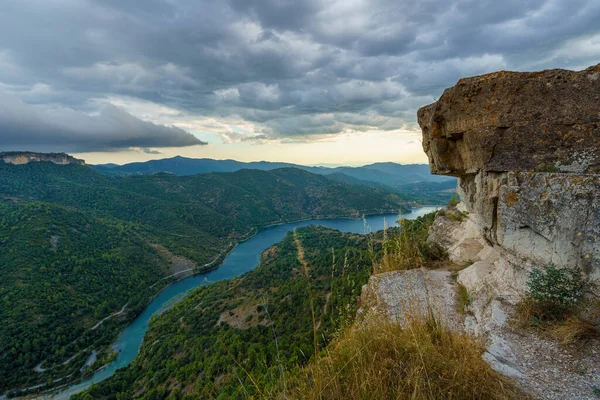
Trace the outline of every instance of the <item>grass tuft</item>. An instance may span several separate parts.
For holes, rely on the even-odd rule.
[[[435,212],[423,216],[413,220],[400,219],[400,227],[392,234],[388,236],[384,230],[384,240],[382,252],[381,262],[375,265],[374,273],[380,273],[398,270],[406,270],[424,267],[431,267],[437,262],[446,259],[446,255],[442,248],[435,244],[430,244],[426,242],[429,234],[429,229],[435,218]]]
[[[530,299],[525,299],[518,304],[515,320],[516,326],[523,328],[534,328],[539,332],[550,336],[562,344],[572,344],[589,340],[595,338],[600,338],[600,331],[596,325],[580,318],[573,314],[563,314],[558,319],[555,312],[548,314],[545,308]]]
[[[550,331],[551,336],[563,344],[571,344],[588,340],[600,337],[600,333],[597,327],[592,323],[575,316],[571,316],[565,320],[553,326]]]

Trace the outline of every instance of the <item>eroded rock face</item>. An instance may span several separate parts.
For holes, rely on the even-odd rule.
[[[418,110],[418,120],[423,132],[423,147],[429,158],[432,173],[459,176],[481,172],[528,171],[600,174],[600,64],[580,72],[557,70],[528,73],[520,73],[503,71],[471,78],[461,79],[456,86],[446,89],[438,101]]]
[[[554,70],[532,73],[501,72],[460,80],[457,85],[446,90],[440,100],[419,110],[418,117],[423,133],[423,147],[428,156],[433,173],[459,177],[458,190],[467,219],[458,223],[440,215],[432,230],[431,239],[446,248],[454,261],[475,263],[459,274],[459,281],[475,292],[486,292],[487,297],[499,296],[517,301],[526,291],[526,280],[532,268],[543,268],[550,265],[578,268],[590,281],[590,296],[600,299],[600,64],[580,72]]]
[[[23,152],[6,152],[0,153],[0,157],[4,162],[17,165],[26,164],[30,162],[41,162],[43,161],[50,162],[61,165],[74,164],[81,165],[85,165],[84,161],[80,159],[77,159],[65,153],[45,153]]]

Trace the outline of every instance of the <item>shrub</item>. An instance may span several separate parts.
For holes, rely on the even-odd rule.
[[[550,266],[544,269],[534,268],[530,274],[527,284],[528,289],[526,303],[528,303],[529,313],[532,317],[540,319],[560,319],[566,317],[582,299],[585,289],[585,283],[579,271],[573,268],[559,268],[554,266]]]
[[[528,288],[528,296],[538,303],[552,307],[559,308],[565,310],[571,309],[581,301],[585,288],[585,283],[579,271],[573,268],[558,268],[554,266],[550,266],[543,270],[536,268],[532,271],[527,282]]]
[[[449,201],[448,205],[451,207],[456,207],[460,201],[460,198],[456,192]]]

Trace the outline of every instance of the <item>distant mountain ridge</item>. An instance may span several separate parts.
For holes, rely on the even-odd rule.
[[[242,162],[234,160],[219,160],[204,158],[196,159],[177,156],[172,158],[133,163],[117,166],[113,164],[98,165],[92,166],[95,170],[103,174],[116,176],[133,175],[144,175],[164,172],[182,176],[218,172],[234,172],[244,169],[254,169],[268,171],[281,168],[297,168],[313,173],[323,175],[343,174],[356,180],[382,184],[393,187],[419,182],[449,182],[454,180],[448,177],[432,175],[427,164],[399,164],[391,162],[376,163],[359,167],[335,167],[337,168],[307,166],[289,163],[261,161],[257,162]]]

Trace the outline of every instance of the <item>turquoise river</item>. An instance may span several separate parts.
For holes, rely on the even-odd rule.
[[[88,388],[93,384],[109,378],[117,369],[125,367],[131,363],[137,355],[152,316],[165,310],[183,298],[191,289],[220,280],[231,279],[255,268],[259,263],[261,253],[269,247],[283,239],[288,232],[296,228],[312,225],[320,225],[346,232],[362,234],[383,229],[385,223],[389,227],[397,226],[398,214],[383,214],[367,216],[363,219],[329,219],[309,220],[273,226],[262,230],[248,240],[239,244],[227,257],[219,268],[209,272],[192,276],[173,283],[158,294],[143,311],[123,331],[114,345],[115,349],[119,352],[116,360],[89,378],[71,386],[56,394],[46,398],[54,400],[66,400],[72,395]],[[412,219],[438,209],[435,205],[412,209],[409,213],[402,214],[403,218]]]

